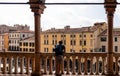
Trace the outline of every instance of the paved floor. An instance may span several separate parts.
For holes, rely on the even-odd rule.
[[[29,75],[21,74],[23,75],[19,74],[0,74],[0,76],[31,76]],[[101,75],[61,75],[64,76],[103,76]],[[42,75],[45,76],[56,76],[54,75]]]

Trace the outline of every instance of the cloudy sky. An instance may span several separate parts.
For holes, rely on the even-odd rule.
[[[74,28],[75,27],[79,27],[90,26],[94,24],[92,23],[99,22],[105,22],[107,21],[106,18],[105,10],[103,5],[46,5],[47,8],[44,10],[44,14],[42,14],[41,25],[43,30],[49,29],[54,27],[57,28],[64,28],[64,26],[69,25]],[[0,5],[1,12],[0,13],[0,24],[4,24],[13,26],[15,24],[26,24],[30,26],[32,31],[33,29],[34,31],[34,16],[29,7],[31,6],[27,5]],[[73,3],[74,2],[102,2],[103,4],[104,0],[46,0],[46,3],[67,2]],[[115,27],[120,27],[120,8],[118,5],[115,13],[114,26]],[[30,0],[0,0],[0,2],[27,2]],[[120,0],[116,0],[119,2],[120,2]]]

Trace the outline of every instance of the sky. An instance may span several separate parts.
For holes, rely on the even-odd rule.
[[[79,27],[92,26],[94,23],[99,22],[106,22],[107,20],[106,13],[104,7],[104,5],[46,5],[47,8],[44,11],[44,12],[41,17],[41,26],[43,30],[45,30],[53,28],[63,28],[67,25],[71,25],[69,26],[73,28]],[[34,30],[34,18],[33,11],[32,13],[29,5],[0,5],[1,12],[0,13],[0,25],[3,24],[9,25],[12,26],[15,24],[21,24],[25,25],[25,24],[29,25],[31,30]],[[103,0],[46,0],[46,3],[51,3],[58,2],[56,3],[62,2],[67,3],[67,2],[71,3],[82,2],[99,2],[103,3],[105,1]],[[120,27],[120,5],[118,5],[115,12],[114,19],[114,27]],[[27,2],[30,0],[0,0],[0,2]],[[120,2],[120,0],[118,0],[116,1]]]

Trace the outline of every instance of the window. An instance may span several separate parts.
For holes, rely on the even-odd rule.
[[[72,35],[75,37],[76,37],[76,35]]]
[[[79,37],[82,37],[82,35],[79,35]]]
[[[83,36],[86,37],[86,35]]]
[[[23,44],[25,47],[25,42]]]
[[[92,37],[93,37],[92,33],[91,36]]]
[[[86,46],[86,40],[84,40],[84,46]]]
[[[116,38],[115,36],[114,41],[117,42],[117,37]]]
[[[25,37],[24,33],[23,36],[24,37]]]
[[[54,38],[54,35],[51,36]]]
[[[74,45],[72,43],[72,39],[70,42],[70,45]]]
[[[20,46],[22,46],[22,42],[20,42]]]
[[[92,48],[90,51],[91,52],[93,52]]]
[[[118,52],[118,46],[115,46],[115,52]]]
[[[101,42],[103,42],[107,40],[107,38],[105,37],[101,37]]]
[[[55,46],[57,44],[57,40],[55,40]]]
[[[106,52],[106,46],[102,46],[102,52]]]
[[[71,53],[75,52],[75,50],[71,49],[70,50]]]
[[[56,45],[57,44],[57,40],[52,40],[52,45]]]
[[[48,40],[44,40],[44,45],[48,45],[49,43],[49,41]]]
[[[20,51],[22,51],[22,48],[20,48]]]
[[[9,40],[9,43],[11,43],[11,40]]]
[[[66,40],[63,40],[63,44],[66,45]]]
[[[26,46],[28,46],[28,43],[26,41]]]
[[[60,36],[63,37],[63,35]]]
[[[77,36],[75,35],[70,35],[71,38],[75,38]]]
[[[76,45],[76,41],[74,39],[74,45]]]
[[[48,48],[44,48],[44,52],[47,53],[48,52]]]
[[[54,36],[57,37],[57,35]]]
[[[82,41],[80,39],[80,46],[82,46]]]
[[[86,50],[83,51],[86,52]]]

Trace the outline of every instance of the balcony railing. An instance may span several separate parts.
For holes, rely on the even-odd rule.
[[[62,74],[65,74],[70,75],[68,74],[75,75],[105,75],[107,72],[107,53],[66,53],[64,56],[64,61],[62,63],[62,68],[61,70]],[[10,52],[4,52],[6,53],[1,52],[0,55],[0,65],[1,65],[0,69],[0,73],[5,74],[31,74],[35,69],[35,64],[34,53],[22,53],[18,52],[20,53]],[[52,53],[43,53],[39,55],[40,57],[41,64],[40,65],[41,69],[41,73],[45,75],[51,74],[55,74],[55,68],[56,70],[55,63],[55,55]],[[118,75],[120,70],[120,64],[119,60],[120,60],[119,58],[120,54],[116,53],[114,55],[113,63],[114,61],[113,70],[114,68],[114,73]]]

